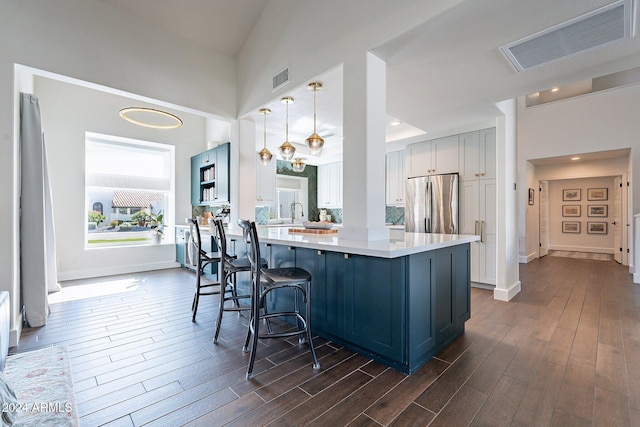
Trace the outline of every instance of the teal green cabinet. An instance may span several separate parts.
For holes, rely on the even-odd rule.
[[[221,144],[214,148],[199,154],[191,158],[191,202],[193,206],[209,206],[229,203],[229,185],[230,143]]]
[[[395,258],[391,259],[370,257],[358,255],[350,255],[344,260],[345,268],[344,294],[345,302],[345,338],[351,343],[374,354],[394,360],[403,361],[404,357],[405,331],[405,258]]]
[[[469,243],[391,259],[272,244],[264,248],[262,256],[268,259],[270,267],[296,266],[307,270],[312,275],[311,294],[311,326],[314,333],[406,373],[413,373],[464,331],[464,322],[470,318]],[[294,303],[294,293],[279,293],[266,302],[271,310],[290,310]]]

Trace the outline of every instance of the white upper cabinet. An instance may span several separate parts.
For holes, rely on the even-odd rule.
[[[387,153],[386,158],[386,205],[404,205],[405,199],[405,183],[406,179],[405,168],[405,155],[404,151],[397,151],[393,152]]]
[[[461,180],[492,179],[496,178],[496,135],[495,128],[480,130],[460,135],[460,145],[463,152],[464,161],[460,173]]]
[[[342,208],[343,200],[343,162],[337,162],[318,166],[318,186],[317,201],[318,209],[329,208]]]
[[[275,202],[276,196],[276,166],[277,162],[274,155],[274,158],[266,165],[262,164],[259,159],[256,159],[256,202],[261,203],[271,203]]]
[[[407,146],[407,177],[412,177],[439,174],[457,173],[459,169],[459,148],[458,135],[446,137],[419,143],[411,144]]]

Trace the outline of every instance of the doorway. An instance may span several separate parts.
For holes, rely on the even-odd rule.
[[[624,185],[626,178],[622,174],[617,176],[568,179],[544,180],[538,181],[539,193],[539,223],[538,228],[539,240],[538,257],[545,257],[550,250],[569,251],[583,253],[600,253],[611,254],[615,261],[623,265],[629,265],[629,227],[623,226],[628,223],[628,186]]]

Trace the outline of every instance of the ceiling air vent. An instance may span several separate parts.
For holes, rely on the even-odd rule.
[[[285,69],[273,76],[272,81],[272,92],[289,83],[290,79],[290,69],[288,65]]]
[[[591,50],[615,41],[632,38],[632,0],[619,0],[609,5],[520,40],[501,47],[502,52],[519,72]]]

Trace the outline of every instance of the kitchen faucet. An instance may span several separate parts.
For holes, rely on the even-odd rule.
[[[296,205],[300,205],[301,209],[301,217],[304,217],[303,205],[301,203],[297,202],[292,202],[291,205],[290,209],[291,211],[291,222],[294,223],[295,221],[295,209]]]

